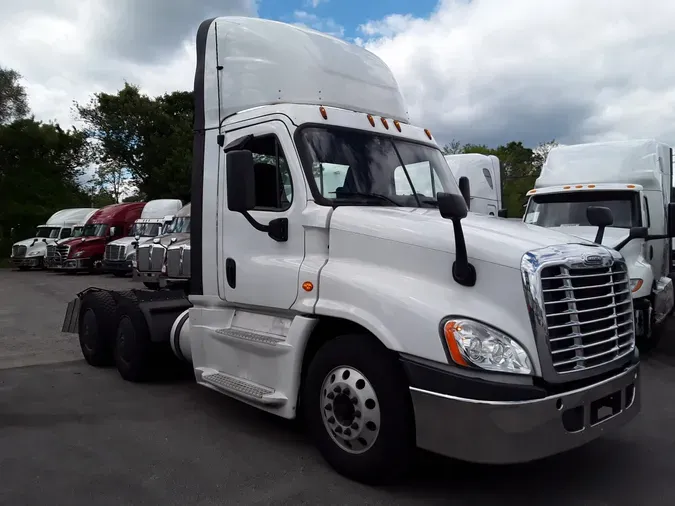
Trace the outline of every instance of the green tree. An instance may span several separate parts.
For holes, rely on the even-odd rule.
[[[85,207],[89,205],[89,199],[78,183],[78,178],[83,172],[83,168],[90,160],[90,154],[84,133],[74,129],[65,131],[56,124],[47,124],[28,119],[21,119],[7,125],[0,125],[0,220],[0,239],[7,239],[10,230],[14,229],[18,236],[27,233],[37,225],[42,223],[57,210],[72,207]],[[3,246],[0,255],[5,256],[9,251]]]
[[[24,88],[19,82],[22,76],[14,70],[6,68],[0,67],[0,125],[8,123],[14,120],[26,117],[29,112],[28,99]]]
[[[442,152],[446,155],[455,154],[459,154],[464,153],[464,149],[460,142],[454,139],[450,143],[443,145]]]
[[[88,136],[96,141],[97,157],[101,163],[127,169],[132,183],[149,199],[166,198],[180,198],[186,201],[190,199],[192,152],[193,96],[191,92],[174,92],[153,98],[141,93],[137,86],[126,83],[124,87],[115,94],[96,93],[87,105],[74,104],[78,117],[86,123]]]

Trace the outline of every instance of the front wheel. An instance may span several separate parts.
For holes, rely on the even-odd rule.
[[[655,313],[650,302],[644,309],[642,313],[642,323],[643,331],[640,335],[636,337],[636,344],[640,352],[646,354],[653,350],[658,344],[663,333],[664,321],[657,325],[655,322]]]
[[[404,374],[395,356],[368,335],[344,335],[328,342],[319,350],[310,364],[304,386],[302,400],[305,418],[315,444],[327,462],[342,475],[363,483],[378,484],[393,481],[405,474],[414,456],[415,439],[413,408]]]

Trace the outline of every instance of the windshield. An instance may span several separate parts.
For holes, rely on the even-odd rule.
[[[60,227],[53,227],[41,226],[36,229],[35,237],[40,238],[52,238],[57,239],[59,236]]]
[[[165,222],[163,226],[161,231],[161,235],[165,235],[171,233],[171,232],[173,225],[173,221],[168,221],[170,222]]]
[[[82,236],[89,237],[102,237],[106,234],[108,226],[107,224],[88,224],[84,227]]]
[[[170,233],[190,233],[190,216],[184,216],[175,218],[171,225]]]
[[[129,236],[136,237],[134,236],[149,237],[156,237],[159,233],[160,227],[160,223],[135,223],[132,227]]]
[[[336,204],[356,204],[396,205],[410,207],[427,207],[436,205],[436,193],[441,192],[460,194],[441,151],[434,147],[367,132],[341,128],[309,127],[300,130],[299,145],[304,166],[311,167],[318,192],[322,197]]]
[[[83,227],[79,226],[75,227],[74,227],[72,231],[71,237],[78,237],[82,236],[83,232]]]
[[[629,191],[585,191],[583,192],[542,195],[531,197],[525,217],[525,223],[546,227],[573,226],[590,226],[585,212],[589,206],[600,206],[609,208],[612,212],[614,221],[612,227],[623,228],[640,227],[639,193]]]

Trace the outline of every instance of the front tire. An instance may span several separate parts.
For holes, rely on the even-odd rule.
[[[665,321],[658,325],[655,324],[655,314],[651,302],[644,310],[644,314],[649,314],[649,318],[648,325],[645,332],[636,338],[636,345],[641,353],[647,354],[657,347],[663,333]]]
[[[312,439],[326,461],[340,474],[363,483],[378,484],[394,481],[407,472],[414,456],[415,441],[413,408],[405,376],[395,356],[369,335],[342,335],[321,347],[310,364],[304,384],[302,400],[305,418]]]

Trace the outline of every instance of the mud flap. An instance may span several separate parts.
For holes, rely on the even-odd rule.
[[[68,303],[65,314],[61,332],[68,333],[72,333],[77,334],[79,330],[79,318],[81,303],[80,297],[77,297]]]

